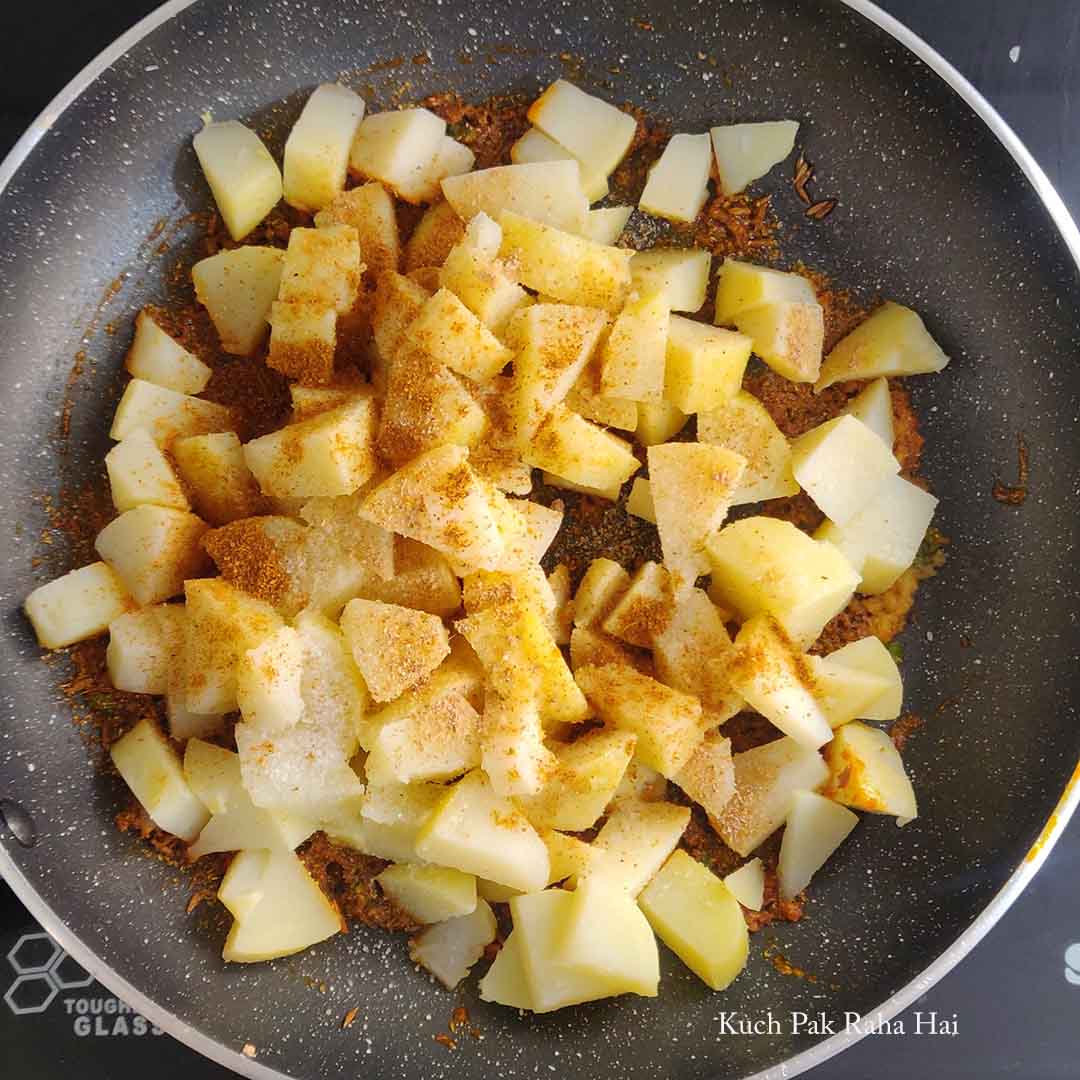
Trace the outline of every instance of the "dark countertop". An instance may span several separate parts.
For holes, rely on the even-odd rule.
[[[956,1019],[957,1035],[873,1036],[809,1074],[822,1080],[908,1080],[910,1076],[1046,1078],[1074,1078],[1080,1073],[1079,974],[1068,980],[1064,951],[1080,937],[1080,916],[1074,899],[1080,892],[1080,822],[1075,822],[1032,885],[974,952],[904,1015],[906,1031],[915,1031],[915,1009],[922,1012],[924,1028],[935,1011],[938,1021]],[[1073,0],[1041,0],[1027,5],[1012,0],[884,0],[883,6],[924,37],[975,84],[1021,136],[1075,215],[1080,216],[1080,142],[1076,137],[1073,100],[1080,99],[1080,64],[1073,59],[1080,32],[1080,4]],[[0,12],[0,38],[6,45],[4,73],[0,74],[0,152],[4,152],[53,95],[96,53],[156,5],[146,0],[50,0],[40,8],[8,1]],[[81,1080],[122,1077],[152,1070],[159,1080],[226,1077],[230,1075],[169,1040],[120,1019],[107,991],[93,987],[77,992],[104,1009],[102,1029],[64,1017],[59,1027],[43,1025],[37,1016],[14,1017],[0,1005],[0,1073],[44,1080],[77,1070]],[[20,935],[34,929],[6,887],[0,884],[0,953],[6,954]],[[127,1031],[127,1037],[103,1037],[105,1028]],[[1079,945],[1069,958],[1080,968]],[[82,985],[77,973],[70,974],[71,987]],[[10,973],[5,966],[1,977],[6,991]]]

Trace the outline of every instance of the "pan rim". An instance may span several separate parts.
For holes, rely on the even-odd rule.
[[[94,978],[164,1031],[203,1056],[252,1080],[291,1080],[287,1075],[205,1035],[142,993],[102,959],[55,915],[10,855],[6,846],[0,843],[0,874],[36,921]],[[838,0],[873,23],[919,59],[944,82],[974,111],[1015,161],[1035,191],[1080,270],[1080,230],[1053,184],[1012,128],[971,82],[922,38],[871,0]],[[966,930],[920,974],[892,994],[872,1015],[889,1021],[933,987],[982,940],[1030,883],[1066,828],[1080,800],[1080,766],[1079,762],[1038,838],[1021,863]],[[47,105],[0,162],[0,196],[5,191],[28,156],[60,116],[105,72],[151,32],[195,4],[199,0],[168,0],[130,28],[88,63]],[[819,1065],[865,1037],[862,1024],[856,1029],[838,1033],[781,1063],[750,1075],[745,1080],[787,1080]]]

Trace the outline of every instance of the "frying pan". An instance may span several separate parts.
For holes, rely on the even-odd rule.
[[[16,800],[33,822],[38,842],[25,848],[1,828],[0,869],[37,919],[100,980],[173,1035],[246,1076],[492,1077],[530,1071],[619,1078],[792,1076],[845,1047],[858,1033],[804,1034],[724,1035],[720,1010],[751,1018],[800,1010],[892,1016],[922,993],[980,939],[1032,876],[1073,809],[1080,734],[1075,632],[1078,453],[1075,437],[1080,315],[1079,234],[1041,171],[997,115],[942,58],[872,5],[854,0],[760,0],[642,10],[620,0],[539,5],[521,0],[370,2],[167,3],[96,60],[49,108],[0,168],[0,399],[8,406],[0,433],[0,592],[8,630],[1,643],[0,794]],[[41,496],[98,478],[126,337],[112,332],[148,301],[169,302],[172,269],[194,237],[185,215],[208,201],[189,146],[201,110],[252,121],[282,138],[313,84],[342,75],[376,106],[451,88],[475,100],[505,90],[533,92],[570,66],[573,79],[692,131],[726,120],[795,117],[821,187],[841,205],[826,223],[808,223],[779,171],[767,182],[785,226],[784,252],[855,286],[864,301],[883,294],[918,308],[954,363],[941,376],[912,382],[927,441],[925,471],[941,501],[937,524],[951,540],[946,571],[921,592],[915,621],[903,637],[906,703],[927,721],[905,754],[919,793],[922,816],[908,829],[868,816],[819,877],[805,921],[755,937],[749,969],[724,995],[713,995],[666,953],[659,999],[621,999],[531,1019],[481,1004],[469,988],[450,996],[410,968],[401,939],[361,928],[304,954],[268,965],[224,967],[219,956],[222,927],[210,904],[185,915],[186,880],[110,827],[118,788],[96,769],[59,690],[64,665],[45,665],[17,608],[30,588],[87,555],[38,541],[47,520]],[[1031,448],[1030,494],[1021,508],[992,500],[993,481],[1013,479],[1019,435]],[[456,1053],[433,1041],[460,1000],[484,1038],[463,1037]],[[52,438],[67,395],[71,433],[61,454]],[[783,975],[766,957],[766,946],[814,977]],[[341,1017],[356,1006],[357,1022],[342,1030]],[[74,354],[88,357],[69,381]]]

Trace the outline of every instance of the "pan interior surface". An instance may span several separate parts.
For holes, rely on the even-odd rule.
[[[888,34],[839,3],[822,0],[747,0],[641,15],[628,4],[422,3],[404,13],[398,4],[199,2],[153,30],[99,77],[49,128],[1,196],[0,392],[9,412],[0,440],[3,609],[8,623],[0,661],[6,719],[0,732],[0,790],[27,808],[40,838],[33,848],[4,845],[20,876],[99,959],[194,1033],[234,1051],[250,1042],[260,1064],[294,1077],[336,1076],[365,1069],[382,1077],[485,1078],[535,1071],[642,1078],[738,1077],[772,1067],[820,1042],[822,1034],[792,1030],[791,1013],[870,1014],[953,944],[999,890],[1037,839],[1078,759],[1080,679],[1074,657],[1077,519],[1066,509],[1079,484],[1074,415],[1079,386],[1080,282],[1065,244],[1023,172],[967,104]],[[945,571],[922,589],[904,644],[905,706],[926,721],[904,753],[920,799],[920,818],[908,828],[868,816],[816,881],[803,923],[770,928],[754,938],[750,967],[728,991],[715,996],[665,953],[659,999],[620,999],[542,1017],[523,1017],[479,1002],[472,987],[451,996],[411,968],[402,939],[361,928],[297,957],[251,968],[221,964],[224,915],[207,904],[186,915],[189,880],[110,827],[118,790],[98,770],[58,685],[69,675],[62,662],[44,663],[18,608],[31,587],[94,556],[40,540],[56,504],[100,482],[108,418],[119,396],[128,325],[140,306],[176,297],[175,269],[190,260],[194,228],[187,215],[208,205],[189,141],[204,110],[270,131],[276,153],[312,86],[340,76],[377,108],[451,89],[470,99],[537,90],[562,75],[616,102],[633,102],[682,132],[736,120],[795,118],[819,186],[840,203],[827,222],[808,222],[781,166],[762,183],[784,224],[783,254],[833,276],[866,303],[885,296],[917,308],[953,362],[941,376],[911,383],[927,441],[923,469],[941,502],[935,524],[950,540]],[[1031,453],[1030,494],[1020,508],[992,499],[994,481],[1015,481],[1018,437]],[[457,1004],[466,1004],[480,1039],[460,1032],[456,1053],[435,1041]],[[751,1036],[731,1034],[720,1017],[777,1017],[780,1030]],[[61,422],[71,430],[62,454],[54,436]],[[357,1006],[356,1022],[342,1030],[341,1017]]]

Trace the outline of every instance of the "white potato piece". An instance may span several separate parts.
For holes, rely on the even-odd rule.
[[[527,114],[530,122],[573,154],[590,171],[610,175],[625,155],[635,135],[637,126],[634,118],[601,99],[586,93],[564,79],[553,82],[530,107]]]
[[[762,306],[774,306],[781,303],[816,304],[816,294],[809,280],[796,273],[783,272],[730,258],[724,260],[718,275],[714,322],[718,325],[730,325],[741,314]]]
[[[104,528],[95,540],[96,551],[119,575],[136,601],[141,605],[153,604],[170,598],[183,591],[185,581],[199,576],[207,568],[207,559],[200,543],[209,526],[194,514],[159,506],[142,505],[125,512]]]
[[[497,936],[497,924],[494,914],[487,902],[480,899],[471,913],[436,923],[428,927],[408,944],[410,959],[425,968],[448,989],[454,989],[468,974]]]
[[[451,691],[421,704],[401,717],[372,723],[375,734],[366,736],[369,752],[365,764],[365,773],[369,781],[376,784],[411,783],[450,780],[481,764],[480,715],[462,692]]]
[[[705,810],[707,814],[715,817],[721,813],[734,794],[735,782],[730,740],[716,733],[710,733],[698,747],[693,756],[673,780],[686,795]]]
[[[830,661],[828,657],[807,656],[806,660],[813,680],[815,696],[831,727],[835,729],[857,718],[862,718],[867,711],[875,711],[874,704],[892,691],[892,681],[882,674]]]
[[[732,195],[740,192],[755,180],[763,176],[792,152],[799,125],[796,121],[773,121],[720,126],[710,129],[717,170],[723,194]]]
[[[732,756],[735,773],[735,794],[718,817],[711,818],[711,823],[725,843],[741,856],[748,856],[785,822],[795,791],[820,789],[829,778],[829,769],[818,752],[804,747],[788,736]]]
[[[588,209],[588,200],[582,190],[580,169],[577,160],[571,159],[498,166],[444,179],[442,185],[443,194],[462,220],[468,222],[481,212],[497,222],[505,211],[574,234],[582,232]]]
[[[190,504],[174,471],[161,449],[146,430],[141,428],[133,431],[108,452],[105,461],[113,502],[117,510],[122,512],[143,504],[153,504],[179,510],[190,510]]]
[[[621,801],[613,808],[605,824],[593,842],[593,847],[604,853],[602,858],[590,864],[587,876],[598,876],[623,889],[631,896],[637,896],[647,885],[677,846],[691,818],[690,808],[663,802],[641,802]]]
[[[140,379],[132,379],[128,384],[117,407],[109,434],[110,439],[121,441],[136,430],[145,429],[159,445],[165,447],[179,437],[231,430],[234,425],[232,412],[226,407],[164,388]]]
[[[519,164],[565,160],[577,160],[569,151],[537,128],[530,128],[511,146],[510,155],[512,163]],[[609,192],[606,173],[597,170],[587,171],[586,165],[579,161],[581,187],[589,202],[594,203],[606,197]]]
[[[600,557],[592,561],[582,578],[574,598],[574,623],[576,627],[589,627],[604,620],[630,585],[630,575],[620,564],[610,559]]]
[[[401,245],[393,196],[379,183],[371,182],[339,193],[315,215],[315,224],[318,229],[342,224],[356,228],[366,275],[373,279],[385,271],[398,271],[401,259]]]
[[[342,224],[315,228],[293,227],[289,236],[277,299],[282,302],[307,305],[313,308],[331,308],[340,315],[351,311],[355,302],[363,268],[357,230],[351,226]]]
[[[743,907],[753,911],[760,911],[764,903],[764,895],[765,879],[764,866],[760,858],[755,857],[722,879],[724,884]]]
[[[154,823],[160,828],[189,842],[195,839],[210,817],[209,811],[193,792],[185,779],[179,757],[154,721],[148,718],[140,721],[110,747],[110,756],[119,773]]]
[[[544,729],[539,706],[531,695],[521,694],[509,697],[490,691],[485,696],[481,732],[481,754],[479,762],[470,763],[481,764],[491,783],[493,790],[500,796],[531,796],[539,792],[557,767],[555,756],[544,744]]]
[[[522,460],[527,464],[585,488],[607,491],[620,487],[641,466],[628,443],[559,404],[551,412],[538,429],[530,444],[521,450]]]
[[[364,852],[396,862],[420,862],[415,846],[418,837],[445,795],[445,788],[435,784],[379,784],[369,783],[362,797],[360,812],[364,837]]]
[[[879,681],[884,688],[879,696],[863,705],[858,718],[870,720],[887,721],[895,719],[900,715],[903,691],[901,675],[894,658],[887,648],[877,637],[869,636],[852,642],[829,654],[824,658],[830,666],[865,675]]]
[[[818,392],[835,383],[846,380],[934,373],[943,369],[950,359],[933,339],[919,315],[911,309],[889,301],[835,345],[825,361],[815,387]]]
[[[822,794],[838,803],[866,812],[896,816],[899,824],[905,824],[917,816],[917,804],[912,784],[905,771],[901,757],[888,733],[858,721],[854,721],[838,729],[834,738],[825,751],[825,760],[829,773],[828,779],[821,788]]]
[[[403,344],[417,347],[435,360],[476,382],[487,382],[505,368],[514,355],[455,294],[446,288],[441,288],[427,300],[404,334]]]
[[[344,188],[351,147],[358,127],[364,116],[366,102],[354,92],[336,83],[327,83],[321,85],[311,94],[292,129],[284,147],[283,186],[285,201],[300,209],[314,212],[323,209]]]
[[[859,394],[854,397],[843,411],[844,415],[850,415],[862,422],[881,439],[888,449],[892,451],[895,439],[894,424],[891,396],[888,381],[885,377],[879,377],[868,384]]]
[[[231,862],[218,892],[218,897],[235,917],[221,956],[227,962],[258,962],[296,953],[345,930],[346,926],[337,908],[323,893],[297,856],[288,851],[253,850],[240,852]]]
[[[185,394],[196,395],[205,388],[211,377],[211,369],[197,357],[184,348],[159,325],[150,309],[144,307],[135,319],[135,336],[125,361],[125,367],[132,376]]]
[[[218,208],[233,240],[240,241],[274,208],[282,196],[282,176],[277,164],[257,134],[237,121],[209,122],[194,136],[193,146]]]
[[[712,256],[708,251],[696,249],[653,249],[634,253],[631,260],[632,288],[640,293],[662,289],[666,293],[670,310],[678,312],[697,312],[705,302]]]
[[[279,300],[273,303],[269,318],[271,329],[270,348],[266,363],[269,367],[280,372],[287,377],[308,385],[322,385],[332,380],[337,337],[336,330],[338,317],[334,308],[305,301],[288,302]]]
[[[685,426],[688,416],[669,401],[638,403],[638,422],[635,434],[638,442],[645,446],[651,446],[666,442],[679,432]]]
[[[418,182],[423,183],[434,159],[441,149],[446,126],[442,119],[423,107],[368,114],[358,127],[351,149],[349,165],[352,171],[368,179],[377,180],[407,200]]]
[[[840,527],[844,526],[884,490],[889,478],[899,473],[900,465],[892,453],[868,426],[849,414],[828,421],[808,431],[792,443],[792,468],[795,479],[827,517]]]
[[[475,877],[449,868],[408,864],[399,864],[388,867],[374,878],[385,893],[420,924],[433,924],[469,914],[477,908],[477,885]]]
[[[752,341],[745,335],[675,315],[670,320],[666,351],[666,364],[663,397],[684,413],[699,413],[719,407],[740,392],[744,371],[751,355]]]
[[[106,562],[97,562],[70,572],[33,590],[24,602],[24,609],[42,647],[58,649],[104,632],[113,621],[136,605],[119,575]]]
[[[800,491],[792,473],[790,444],[761,403],[750,393],[741,390],[716,408],[697,414],[697,431],[699,441],[721,446],[741,455],[747,461],[743,476],[730,501],[733,506],[793,495]]]
[[[640,293],[628,299],[612,326],[601,351],[600,393],[604,395],[634,401],[659,401],[664,394],[666,355],[671,317],[665,292]]]
[[[601,627],[607,634],[642,648],[654,648],[656,639],[670,624],[675,603],[670,575],[665,567],[648,560],[638,568],[625,591],[620,596],[602,622]]]
[[[171,668],[182,650],[186,609],[180,604],[164,604],[146,607],[120,615],[109,624],[109,642],[106,653],[106,665],[111,683],[116,689],[136,693],[164,695],[168,692]]]
[[[238,355],[251,355],[268,332],[271,306],[279,291],[285,252],[275,248],[258,246],[246,246],[231,250],[227,250],[199,261],[191,270],[197,300],[207,309],[225,352]]]
[[[815,538],[833,544],[862,577],[857,586],[859,592],[874,595],[884,592],[913,564],[939,502],[933,495],[897,474],[888,479],[877,496],[866,505],[843,526],[827,521],[815,532]]]
[[[584,237],[599,244],[614,245],[621,236],[633,211],[632,206],[616,206],[592,209],[588,211],[582,233]]]
[[[304,645],[299,633],[291,627],[282,626],[254,647],[241,655],[236,670],[238,707],[245,721],[273,731],[290,728],[304,716],[304,703],[301,691],[304,662]]]
[[[178,470],[190,495],[195,511],[211,525],[222,526],[239,519],[257,515],[266,509],[266,501],[245,461],[240,440],[234,432],[215,433],[177,438],[170,449]]]
[[[640,209],[655,216],[678,222],[694,222],[708,197],[708,184],[712,163],[712,151],[708,135],[675,134],[670,139],[659,159],[652,167],[638,204]]]
[[[753,350],[772,369],[790,381],[812,383],[817,379],[821,364],[824,335],[823,309],[820,304],[782,301],[741,312],[733,319],[737,328],[753,340]]]
[[[812,878],[858,823],[858,816],[829,799],[810,791],[796,791],[786,819],[777,868],[780,896],[784,899],[792,899],[805,889]]]
[[[627,498],[625,506],[627,513],[656,525],[656,514],[649,478],[637,477],[634,480]]]

